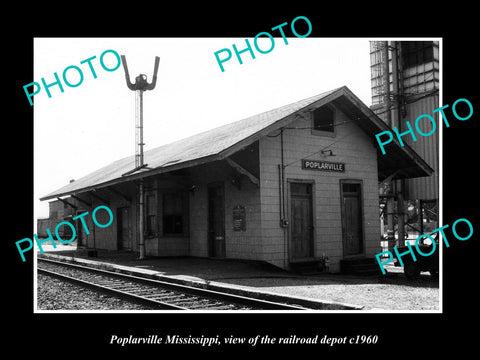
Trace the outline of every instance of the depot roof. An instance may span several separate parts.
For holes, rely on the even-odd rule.
[[[305,109],[312,105],[319,106],[328,103],[332,103],[352,119],[375,141],[375,133],[392,130],[381,119],[348,89],[346,86],[329,91],[271,110],[168,144],[144,152],[144,163],[149,166],[134,170],[135,155],[118,160],[83,177],[74,181],[55,191],[40,198],[41,201],[68,195],[73,195],[123,182],[215,161],[224,159],[241,149],[251,144],[269,133],[285,126],[295,120],[295,116],[289,116],[300,110]],[[395,173],[394,179],[427,176],[434,171],[423,159],[406,144],[403,148],[395,140],[389,147],[387,155],[382,155],[377,145],[378,169],[380,181]]]

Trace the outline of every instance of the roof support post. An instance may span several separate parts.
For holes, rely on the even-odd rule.
[[[258,187],[260,186],[260,182],[258,178],[256,177],[251,173],[240,165],[231,159],[229,158],[225,158],[225,161],[233,168],[238,172],[243,175],[247,177],[252,183]]]
[[[107,189],[114,194],[119,196],[121,197],[128,202],[131,203],[131,198],[121,192],[117,190],[111,186],[107,188]]]
[[[77,209],[77,206],[74,205],[65,200],[60,198],[61,197],[57,197],[57,201],[58,200],[67,205],[75,209]]]
[[[75,195],[70,195],[71,197],[84,204],[88,206],[88,207],[92,207],[92,203],[90,203],[86,201]]]
[[[103,198],[97,195],[93,192],[88,193],[93,197],[97,199],[106,204],[110,204],[110,201],[106,200]]]
[[[382,181],[379,183],[379,187],[381,187],[385,184],[391,182],[394,176],[398,174],[396,173],[399,173],[399,170],[397,170],[395,171]]]

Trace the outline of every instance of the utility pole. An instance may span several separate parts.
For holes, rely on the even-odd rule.
[[[403,127],[404,114],[402,110],[403,108],[403,96],[404,98],[402,82],[403,80],[401,73],[403,70],[401,62],[399,59],[401,59],[401,42],[397,41],[392,41],[392,85],[395,97],[396,117],[396,125],[400,133]],[[397,246],[401,247],[405,245],[405,214],[404,197],[405,183],[404,179],[398,179],[395,187],[397,202],[397,222],[398,242]]]
[[[389,55],[389,42],[385,40],[382,44],[383,72],[383,77],[382,81],[384,86],[384,97],[386,121],[387,125],[391,127],[393,126],[390,93],[390,78]],[[387,210],[386,214],[387,216],[387,236],[388,250],[392,252],[395,245],[394,219],[395,209],[394,210],[395,201],[394,180],[390,180],[388,184],[387,202],[386,206]]]
[[[143,148],[144,144],[143,139],[143,92],[149,90],[153,90],[156,85],[158,68],[160,59],[157,55],[155,61],[153,79],[151,83],[147,83],[147,76],[144,74],[139,74],[135,80],[135,84],[131,83],[125,56],[121,54],[122,63],[124,68],[127,86],[130,90],[135,91],[136,104],[135,107],[135,133],[136,135],[135,166],[131,173],[146,167],[149,164],[144,164],[144,159]],[[139,259],[145,259],[144,228],[144,188],[143,179],[140,179],[138,183],[139,189],[138,193],[139,213]]]

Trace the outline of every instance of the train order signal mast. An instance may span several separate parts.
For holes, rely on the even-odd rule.
[[[135,83],[131,83],[126,58],[123,54],[121,58],[125,74],[127,86],[130,90],[135,91],[136,102],[135,109],[135,140],[136,144],[135,157],[135,168],[122,175],[125,176],[147,167],[149,165],[144,163],[143,146],[144,146],[143,137],[143,92],[155,89],[160,58],[156,55],[155,60],[153,78],[151,83],[147,83],[147,76],[144,74],[139,74],[135,79]],[[139,259],[145,259],[144,229],[144,198],[143,179],[139,179]]]

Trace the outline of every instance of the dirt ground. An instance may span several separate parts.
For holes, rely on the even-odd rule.
[[[294,278],[288,279],[263,278],[251,279],[220,279],[221,283],[229,283],[270,292],[316,299],[326,300],[350,304],[364,306],[364,310],[412,310],[416,311],[429,310],[440,310],[440,294],[438,280],[432,278],[426,274],[422,274],[418,280],[407,280],[403,275],[398,273],[379,277],[356,277],[328,275],[317,277]]]

